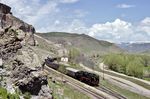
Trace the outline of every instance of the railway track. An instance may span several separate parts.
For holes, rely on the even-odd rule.
[[[75,87],[73,88],[77,87],[77,89],[82,91],[83,93],[83,90],[85,94],[90,94],[92,98],[93,99],[93,98],[96,99],[107,99],[105,97],[101,96],[94,92],[86,88],[74,83],[68,82],[67,82],[70,86]]]
[[[72,78],[67,76],[57,71],[46,66],[45,69],[47,70],[45,71],[52,72],[58,73],[63,75],[63,79],[66,80],[66,83],[76,89],[86,94],[93,99],[107,99],[105,96],[101,95],[96,92],[95,92],[92,90],[88,88],[86,88],[83,86],[74,81],[73,81],[69,79],[74,79]],[[54,74],[55,73],[53,73],[53,74]]]
[[[118,99],[128,99],[126,97],[121,95],[114,91],[103,86],[99,86],[101,87],[97,87],[95,88],[106,93],[108,93],[108,94],[113,96],[117,98]]]
[[[127,98],[119,94],[114,91],[111,90],[107,88],[102,86],[98,87],[93,87],[91,90],[91,88],[88,88],[82,85],[81,85],[77,82],[80,82],[68,76],[53,69],[47,66],[45,66],[45,70],[49,72],[53,72],[53,74],[57,74],[61,75],[60,74],[62,75],[64,80],[65,80],[67,84],[80,91],[88,95],[93,99],[125,99]],[[99,91],[102,92],[104,93],[100,94],[98,91]],[[93,88],[96,89],[94,90],[93,89]],[[95,90],[99,90],[97,91],[95,91]],[[105,93],[107,94],[102,94]],[[82,83],[81,81],[80,83]]]

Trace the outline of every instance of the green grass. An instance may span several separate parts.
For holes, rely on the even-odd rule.
[[[88,96],[78,91],[67,85],[63,83],[58,82],[54,83],[53,82],[49,80],[49,85],[51,89],[52,87],[53,91],[53,95],[54,99],[90,99]]]
[[[101,85],[102,85],[115,91],[122,95],[124,95],[124,96],[128,98],[126,99],[150,99],[144,96],[142,96],[138,94],[132,92],[124,89],[122,89],[119,87],[115,85],[113,85],[107,81],[105,80],[101,80],[100,86]]]
[[[144,78],[144,80],[150,81],[150,78]]]
[[[0,85],[0,99],[19,99],[19,94],[15,93],[17,94],[12,94],[8,92],[7,91],[4,87],[3,89]]]

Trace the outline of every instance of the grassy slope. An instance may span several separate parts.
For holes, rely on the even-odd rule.
[[[82,52],[86,53],[87,54],[91,54],[95,53],[104,54],[109,52],[113,52],[117,53],[118,52],[122,52],[122,50],[114,44],[112,43],[110,43],[106,41],[98,40],[84,34],[72,34],[60,32],[53,32],[49,33],[38,33],[37,35],[41,36],[51,41],[58,43],[64,44],[66,48],[76,47],[77,48]]]

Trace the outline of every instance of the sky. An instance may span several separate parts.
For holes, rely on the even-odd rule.
[[[72,33],[85,34],[101,40],[106,40],[108,41],[117,43],[122,42],[137,42],[150,41],[150,0],[0,0],[0,2],[1,2],[12,7],[12,9],[13,15],[17,17],[34,26],[37,32],[45,33],[48,32],[67,32]]]

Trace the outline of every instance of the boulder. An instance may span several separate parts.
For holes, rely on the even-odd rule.
[[[24,66],[25,65],[20,62],[21,61],[15,60],[17,61],[13,63],[14,67],[13,65],[12,75],[11,78],[13,78],[13,82],[14,82],[16,86],[18,86],[22,93],[28,92],[32,94],[30,95],[38,95],[42,96],[46,95],[45,96],[49,94],[50,96],[51,92],[51,91],[47,85],[48,84],[47,77],[47,76],[41,68],[40,69],[36,67],[37,68],[31,68]],[[43,92],[43,94],[40,93]],[[44,86],[46,87],[43,87]]]
[[[19,88],[22,92],[23,93],[28,92],[32,94],[33,95],[38,95],[41,89],[42,85],[47,85],[47,81],[46,77],[40,76],[38,77],[28,78],[22,79],[24,80],[19,80],[18,84]]]

